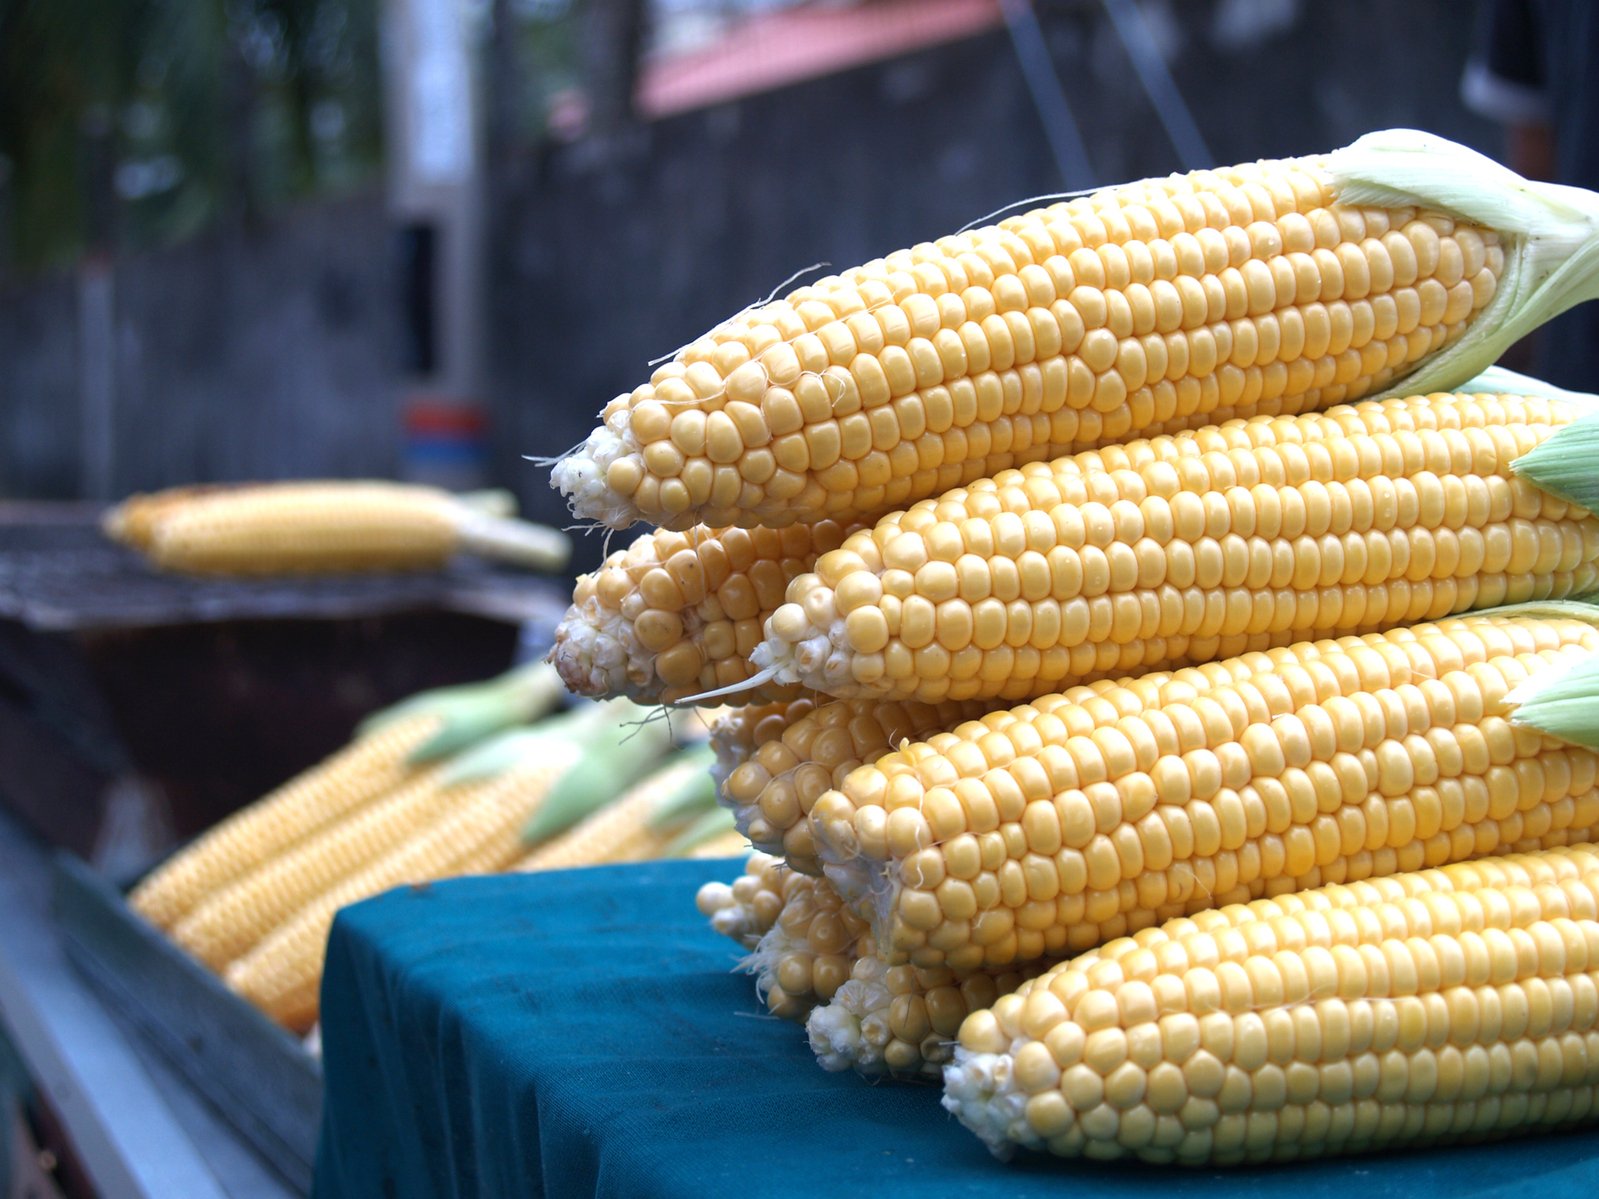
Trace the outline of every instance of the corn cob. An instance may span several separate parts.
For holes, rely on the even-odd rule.
[[[153,924],[169,930],[202,901],[223,886],[403,782],[411,772],[407,756],[440,730],[444,722],[442,716],[417,715],[356,742],[220,823],[148,876],[128,896],[130,906]]]
[[[274,1020],[297,1033],[315,1023],[326,938],[338,909],[403,884],[417,884],[465,874],[502,872],[524,852],[518,831],[547,796],[553,784],[581,760],[586,750],[584,734],[594,728],[587,713],[546,721],[535,731],[513,732],[479,748],[442,774],[446,785],[492,778],[492,784],[474,789],[467,801],[453,807],[401,845],[312,898],[250,950],[227,966],[223,976],[227,985]]]
[[[723,802],[733,810],[738,827],[757,849],[784,856],[793,869],[812,875],[822,872],[807,818],[816,801],[860,764],[873,762],[905,739],[918,739],[982,715],[983,704],[837,701],[810,710],[811,701],[805,699],[791,707],[785,721],[762,722],[760,741],[744,763],[729,774],[722,791]]]
[[[669,528],[866,519],[1033,460],[1258,413],[1299,413],[1401,386],[1414,393],[1459,386],[1537,323],[1594,293],[1594,197],[1575,189],[1530,183],[1469,150],[1415,131],[1386,130],[1326,155],[1137,182],[1001,220],[816,281],[728,320],[656,369],[649,382],[610,402],[587,441],[556,464],[551,479],[579,515],[619,529],[641,519]]]
[[[1599,852],[1589,845],[1254,901],[1122,939],[1050,971],[965,1021],[943,1103],[1002,1157],[1019,1145],[1064,1155],[1199,1164],[1231,1164],[1497,1137],[1587,1120],[1599,1103]]]
[[[741,906],[726,885],[706,884],[697,896],[701,911],[712,917],[713,927],[753,949],[741,966],[755,977],[757,989],[772,1016],[805,1022],[810,1042],[824,1068],[912,1078],[936,1076],[939,1067],[950,1059],[950,1047],[962,1020],[1048,966],[1046,962],[959,977],[951,971],[888,966],[875,957],[867,921],[849,910],[828,881],[782,870],[777,858],[753,854],[739,883],[750,883]],[[781,904],[775,917],[757,906],[761,898]]]
[[[836,548],[844,540],[845,528],[826,520],[814,526],[795,525],[781,530],[705,529],[648,533],[606,559],[599,571],[578,577],[572,606],[557,630],[550,657],[573,692],[599,698],[621,695],[640,703],[671,703],[690,694],[743,682],[750,673],[748,656],[761,637],[763,624],[780,603],[789,581],[812,567],[818,554]],[[749,693],[748,703],[794,695],[796,688],[766,687]]]
[[[352,745],[286,783],[262,799],[221,822],[142,881],[128,896],[129,906],[160,928],[171,929],[204,898],[263,863],[306,839],[410,778],[414,768],[548,710],[560,697],[560,681],[550,666],[536,665],[515,669],[487,682],[425,691],[366,719]]]
[[[170,939],[217,972],[265,937],[294,911],[350,874],[397,847],[454,803],[467,802],[465,790],[483,783],[441,788],[438,766],[422,770],[383,797],[304,840],[207,896],[170,930]]]
[[[360,481],[276,484],[231,488],[174,500],[154,514],[146,549],[152,561],[162,568],[199,574],[265,574],[434,569],[459,550],[501,558],[537,569],[560,570],[570,557],[570,539],[557,530],[493,515],[446,492],[431,487],[383,482]]]
[[[842,697],[1022,700],[1089,678],[1222,658],[1320,636],[1376,631],[1474,608],[1582,594],[1599,586],[1599,518],[1541,487],[1535,447],[1558,462],[1570,456],[1565,434],[1584,435],[1574,415],[1599,411],[1599,397],[1571,403],[1537,397],[1439,394],[1346,406],[1323,413],[1255,419],[1012,470],[885,518],[795,580],[752,660],[765,669],[751,681],[795,682]],[[1599,449],[1578,454],[1588,472],[1599,475]]]
[[[683,752],[560,835],[548,841],[518,861],[514,871],[540,871],[613,863],[634,862],[664,855],[674,836],[705,809],[714,809],[716,789],[709,770],[714,756],[708,746]]]
[[[885,961],[966,970],[1066,955],[1186,912],[1288,891],[1432,866],[1476,856],[1549,847],[1599,835],[1599,753],[1549,737],[1529,688],[1559,687],[1562,674],[1599,652],[1599,609],[1577,604],[1526,605],[1363,637],[1307,643],[1199,667],[1073,690],[973,722],[862,766],[815,804],[810,821],[829,879],[850,903],[865,905]],[[1599,678],[1571,689],[1585,694],[1590,730],[1599,709]]]

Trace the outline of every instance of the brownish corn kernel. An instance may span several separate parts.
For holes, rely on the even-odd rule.
[[[746,762],[729,774],[722,791],[724,804],[733,810],[738,827],[757,849],[782,855],[793,869],[814,875],[821,872],[807,817],[816,800],[858,766],[873,761],[903,741],[918,739],[981,715],[986,705],[979,704],[858,701],[825,703],[811,711],[811,700],[797,701],[784,723],[764,722]]]
[[[597,697],[625,696],[640,703],[670,703],[683,697],[744,681],[750,674],[748,656],[760,639],[765,621],[782,601],[789,581],[811,568],[818,554],[838,547],[846,529],[828,520],[812,526],[794,525],[780,531],[694,528],[681,532],[658,531],[640,536],[625,549],[611,554],[597,572],[579,576],[571,608],[557,630],[550,657],[572,692]],[[759,687],[747,695],[748,702],[796,696],[797,687]]]
[[[1475,608],[1584,594],[1599,586],[1599,519],[1514,474],[1510,464],[1581,414],[1575,404],[1539,397],[1437,394],[1357,404],[1299,416],[1263,417],[1029,465],[916,504],[853,536],[793,582],[753,659],[781,680],[839,696],[922,700],[1027,699],[1094,677],[1228,657],[1321,636],[1374,631]]]
[[[1019,1145],[1065,1155],[1200,1164],[1233,1164],[1503,1136],[1584,1121],[1599,1103],[1599,854],[1589,845],[1281,896],[1151,928],[1052,969],[964,1022],[955,1061],[945,1072],[945,1105],[1003,1157]]]
[[[1492,854],[1550,847],[1590,837],[1599,825],[1598,755],[1512,722],[1508,690],[1529,678],[1554,678],[1599,650],[1599,611],[1582,605],[1545,605],[1467,616],[1378,634],[1306,643],[1202,666],[1078,688],[966,724],[860,767],[812,808],[811,826],[831,881],[849,901],[868,905],[879,950],[889,962],[969,970],[1064,955],[1196,909]]]
[[[214,827],[147,877],[129,894],[129,906],[159,927],[170,928],[209,894],[404,781],[411,773],[405,759],[444,725],[442,716],[426,715],[405,719],[360,739]]]
[[[874,516],[1012,467],[1142,435],[1213,424],[1241,414],[1303,412],[1380,391],[1458,340],[1494,298],[1514,239],[1438,211],[1339,203],[1336,155],[1239,166],[1129,184],[1006,218],[815,281],[726,321],[654,371],[649,382],[611,401],[586,444],[557,465],[552,478],[580,515],[620,528],[642,519],[667,527],[786,524]]]

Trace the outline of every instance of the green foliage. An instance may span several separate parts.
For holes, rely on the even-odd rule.
[[[381,90],[377,24],[379,0],[0,0],[0,247],[0,263],[33,270],[94,249],[136,248],[170,240],[220,220],[239,220],[302,197],[350,187],[370,177],[381,159]]]

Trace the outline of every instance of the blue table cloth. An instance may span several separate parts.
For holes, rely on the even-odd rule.
[[[878,1083],[819,1070],[798,1026],[766,1017],[748,977],[732,973],[739,948],[711,932],[692,904],[696,888],[709,878],[734,879],[740,866],[733,861],[671,863],[449,882],[392,892],[342,912],[331,933],[322,997],[326,1097],[315,1189],[316,1196],[456,1197],[707,1196],[1153,1196],[1180,1187],[1183,1199],[1342,1199],[1349,1197],[1599,1196],[1599,1129],[1502,1143],[1220,1173],[1026,1158],[1003,1165],[940,1107],[937,1088]]]

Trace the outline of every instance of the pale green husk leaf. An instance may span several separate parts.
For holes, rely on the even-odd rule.
[[[1583,417],[1561,428],[1541,443],[1511,463],[1512,471],[1541,489],[1591,512],[1599,512],[1599,414]]]
[[[1400,207],[1412,205],[1461,217],[1500,233],[1507,261],[1493,299],[1473,317],[1464,335],[1381,394],[1400,395],[1455,390],[1491,365],[1514,342],[1550,318],[1580,302],[1599,296],[1599,195],[1577,188],[1527,180],[1479,153],[1434,135],[1404,128],[1373,132],[1323,159],[1341,203]]]
[[[1510,692],[1506,700],[1518,705],[1511,717],[1513,723],[1530,727],[1569,743],[1599,751],[1599,652],[1587,656],[1570,666],[1542,671]]]

